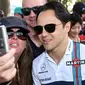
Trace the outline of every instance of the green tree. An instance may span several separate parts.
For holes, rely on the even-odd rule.
[[[72,0],[47,0],[50,1],[57,1],[63,3],[67,8],[69,4],[67,3],[72,3]],[[76,2],[80,1],[85,3],[85,0],[76,0]]]
[[[63,4],[64,4],[64,5],[67,9],[69,5],[70,6],[72,4],[72,0],[47,0],[50,1],[57,1]]]
[[[72,10],[67,8],[71,5],[73,0],[47,0],[50,1],[57,1],[62,3],[62,5],[63,3],[65,7],[70,11]],[[85,3],[85,0],[76,0],[76,2],[80,1]]]
[[[76,1],[80,1],[85,3],[85,0],[78,0]]]

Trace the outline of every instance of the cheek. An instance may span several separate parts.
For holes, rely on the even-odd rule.
[[[82,17],[85,17],[85,14],[83,14]]]
[[[39,38],[42,43],[42,36],[40,35],[38,35]]]
[[[27,22],[29,18],[29,16],[24,16],[24,18]]]
[[[75,32],[75,29],[71,29],[70,32],[73,33]]]
[[[26,49],[26,41],[20,41],[19,44],[20,49],[23,49],[23,51],[25,47]]]
[[[80,33],[80,29],[78,29],[78,33]]]
[[[11,41],[9,38],[8,41],[9,48],[12,48],[10,47]]]

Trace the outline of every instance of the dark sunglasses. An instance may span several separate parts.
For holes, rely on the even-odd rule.
[[[15,32],[13,30],[9,29],[7,29],[8,38],[10,39],[11,38],[14,36],[15,33],[17,37],[22,40],[26,40],[28,35],[28,32],[25,30],[19,30]]]
[[[56,27],[57,26],[61,24],[61,23],[57,25],[55,24],[47,24],[44,26],[45,30],[49,33],[53,33],[55,31]],[[43,29],[43,26],[42,26],[38,25],[40,26],[36,26],[35,25],[34,30],[36,33],[37,35],[38,33],[38,35],[42,33]]]
[[[85,13],[85,8],[82,8],[82,13]]]
[[[27,8],[22,8],[21,10],[24,16],[26,16],[30,15],[31,11],[32,10],[36,15],[38,12],[38,11],[41,6],[35,6],[37,7]]]

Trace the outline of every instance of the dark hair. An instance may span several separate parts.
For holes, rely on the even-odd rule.
[[[75,12],[79,14],[80,16],[85,13],[85,4],[82,2],[76,2],[73,7],[73,12]]]
[[[76,23],[80,23],[78,24],[82,25],[82,20],[80,16],[76,13],[72,12],[74,13],[70,14],[71,24],[71,29]]]
[[[47,3],[43,6],[41,8],[39,11],[38,15],[37,14],[37,18],[39,14],[40,14],[40,12],[52,9],[53,10],[55,11],[55,16],[63,23],[68,23],[66,22],[70,21],[70,14],[66,8],[65,9],[64,5],[59,2],[55,1],[51,1]]]
[[[10,85],[33,85],[32,76],[32,50],[30,46],[30,44],[27,38],[27,42],[25,50],[23,52],[20,57],[18,61],[18,67],[17,71],[18,69],[16,76],[14,80],[12,80],[12,84]],[[15,80],[16,78],[16,82]]]

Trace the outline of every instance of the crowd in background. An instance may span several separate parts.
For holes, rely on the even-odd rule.
[[[81,22],[82,19],[82,23],[80,25],[81,25],[80,29],[79,28],[74,30],[73,35],[70,35],[70,34],[72,34],[72,32],[69,32],[69,37],[72,38],[75,41],[81,42],[84,43],[85,40],[85,36],[84,36],[85,35],[85,32],[84,29],[85,29],[85,3],[84,2],[75,2],[75,4],[73,5],[72,12],[73,14],[71,14],[71,18],[72,20],[71,20],[72,22],[71,22],[74,27],[79,22],[76,20],[77,18],[76,16],[81,17],[81,20],[79,20]],[[23,13],[22,13],[23,12],[22,7],[17,7],[14,9],[14,16],[17,16],[23,18]],[[3,10],[0,10],[0,17],[7,16],[7,13],[5,15]],[[79,35],[79,38],[78,37],[77,34]],[[7,8],[10,8],[7,6]],[[7,2],[8,4],[9,2]],[[75,15],[75,13],[77,14]],[[72,26],[71,26],[72,29]],[[75,36],[75,37],[72,37]],[[7,4],[7,5],[9,5]],[[74,17],[72,18],[72,17]],[[75,18],[73,19],[73,18]],[[73,24],[73,23],[75,23]],[[83,28],[81,29],[81,28]],[[9,10],[9,9],[8,9]],[[74,16],[75,16],[75,17]],[[76,36],[77,36],[77,37]],[[78,40],[77,40],[78,39]]]

